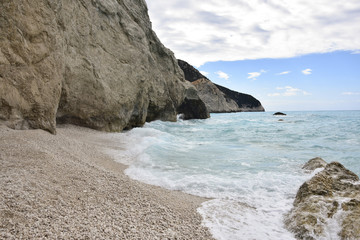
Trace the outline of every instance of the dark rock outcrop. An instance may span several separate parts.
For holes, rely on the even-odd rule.
[[[193,82],[197,80],[202,78],[205,79],[209,79],[202,74],[195,68],[191,65],[185,61],[178,59],[178,64],[183,71],[185,76],[185,79],[188,81]]]
[[[94,0],[90,1],[40,0],[28,1],[16,0],[10,1],[0,1],[0,120],[5,120],[7,125],[15,129],[40,128],[55,133],[56,119],[60,122],[73,123],[101,130],[116,131],[142,125],[147,121],[158,119],[176,121],[177,109],[184,103],[188,89],[194,88],[185,79],[172,52],[163,46],[151,28],[151,23],[148,16],[145,0]],[[191,99],[201,102],[194,92]],[[197,115],[206,115],[206,111]]]
[[[208,78],[204,76],[196,69],[192,66],[186,62],[182,60],[178,60],[178,63],[182,70],[184,71],[185,79],[191,82],[197,88],[200,97],[204,102],[209,112],[217,113],[226,112],[240,112],[244,111],[248,112],[263,111],[265,110],[259,101],[250,95],[242,93],[237,92],[216,84],[212,83]]]
[[[216,87],[222,92],[223,92],[226,100],[228,102],[234,101],[237,105],[240,111],[249,112],[259,112],[264,111],[264,109],[259,100],[248,94],[240,93],[229,89],[219,85],[215,84]]]
[[[206,107],[204,102],[198,97],[197,90],[194,88],[189,88],[186,92],[184,101],[183,102],[178,108],[178,113],[182,114],[182,118],[183,120],[196,119],[205,119],[210,117],[209,113]]]
[[[286,116],[286,114],[281,112],[277,112],[272,115],[276,116],[278,115],[282,116]]]
[[[333,162],[326,165],[325,169],[317,174],[309,180],[304,183],[299,189],[294,202],[294,207],[285,218],[285,223],[289,230],[295,233],[296,239],[317,239],[319,238],[330,239],[332,233],[341,239],[360,239],[360,190],[359,177],[341,164],[337,162]]]

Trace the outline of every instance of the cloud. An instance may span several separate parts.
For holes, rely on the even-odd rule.
[[[227,80],[229,79],[229,75],[228,74],[221,71],[216,71],[218,72],[214,72],[219,76],[217,77]]]
[[[285,75],[290,73],[292,71],[286,71],[282,72],[277,74],[278,75]]]
[[[360,92],[343,92],[342,95],[360,95]]]
[[[260,70],[260,72],[252,72],[247,74],[249,74],[248,79],[257,80],[258,77],[262,75],[260,74],[267,72],[264,70]]]
[[[305,75],[309,75],[312,74],[312,69],[308,69],[310,68],[304,70],[301,72]]]
[[[207,77],[209,74],[209,72],[204,71],[200,71],[201,74]]]
[[[311,94],[303,90],[296,88],[294,88],[290,86],[285,86],[287,87],[279,87],[275,88],[278,90],[282,90],[280,91],[282,92],[270,93],[267,95],[271,97],[283,96],[288,97],[292,96],[305,95],[303,96],[311,95]]]
[[[261,73],[259,72],[250,72],[252,73],[247,73],[249,74],[248,79],[250,79],[257,80],[255,79],[261,75]]]
[[[156,0],[147,1],[149,13],[153,28],[164,45],[174,51],[177,58],[183,59],[196,66],[200,66],[206,62],[223,60],[228,61],[267,58],[284,58],[313,53],[322,53],[343,50],[358,52],[360,48],[360,1],[348,0],[339,1],[317,0],[295,0],[291,1],[273,0],[266,0],[250,1],[246,0],[202,1],[195,4],[190,0],[174,0],[170,1]]]

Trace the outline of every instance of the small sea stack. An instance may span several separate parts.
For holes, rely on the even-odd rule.
[[[272,115],[276,116],[286,116],[286,114],[281,112],[277,112]]]
[[[359,177],[354,173],[347,169],[341,164],[337,162],[326,164],[325,168],[301,186],[298,191],[292,209],[285,218],[285,224],[288,229],[294,233],[297,239],[316,239],[320,238],[329,239],[335,235],[340,239],[360,239],[360,192]],[[319,167],[323,167],[326,162],[320,158],[313,158],[302,168],[309,169],[315,169]],[[332,229],[331,234],[329,231],[330,227]]]

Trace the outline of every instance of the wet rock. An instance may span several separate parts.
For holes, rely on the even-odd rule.
[[[342,205],[342,210],[346,212],[347,214],[346,218],[343,220],[342,225],[342,229],[340,233],[340,237],[343,239],[352,239],[349,237],[353,237],[359,239],[360,233],[360,203],[359,199],[351,199],[351,200],[343,204]]]
[[[307,181],[300,187],[297,193],[292,210],[285,217],[285,224],[290,231],[294,232],[297,239],[317,239],[321,237],[325,239],[330,237],[329,229],[334,230],[338,227],[339,231],[335,234],[342,239],[360,239],[360,190],[359,177],[341,164],[337,162],[333,162],[326,165],[326,168]]]
[[[317,157],[315,158],[314,158],[308,161],[302,168],[303,169],[307,170],[312,171],[318,168],[324,168],[327,164],[327,162],[322,159],[323,158]]]

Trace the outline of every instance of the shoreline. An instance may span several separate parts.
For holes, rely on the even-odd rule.
[[[202,220],[196,209],[207,199],[191,195],[178,191],[173,191],[140,182],[129,178],[124,172],[127,166],[116,161],[102,150],[106,147],[117,147],[121,148],[121,144],[114,143],[106,137],[107,133],[72,125],[58,125],[57,135],[52,135],[42,130],[14,130],[0,124],[0,238],[4,239],[23,238],[45,238],[138,239],[213,239],[208,229],[201,224]],[[104,143],[105,138],[110,142]]]

